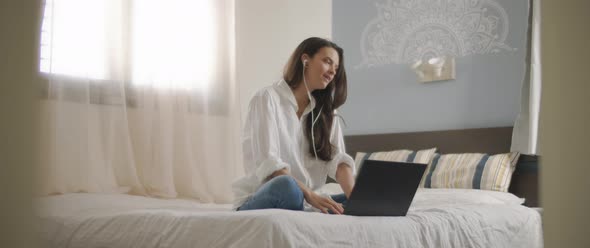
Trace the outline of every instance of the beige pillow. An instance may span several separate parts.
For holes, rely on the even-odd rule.
[[[373,160],[389,161],[400,162],[410,162],[415,163],[430,164],[433,158],[437,148],[426,149],[417,151],[407,150],[408,149],[399,150],[376,152],[369,153],[361,152],[357,152],[355,159],[355,164],[358,172],[362,166],[363,162],[368,159]],[[428,168],[425,172],[425,175],[428,170]]]
[[[455,188],[478,189],[507,192],[509,187],[512,175],[519,157],[521,153],[515,152],[510,153],[493,155],[478,153],[446,154],[442,155],[436,154],[427,169],[427,173],[423,180],[422,185],[426,188]]]

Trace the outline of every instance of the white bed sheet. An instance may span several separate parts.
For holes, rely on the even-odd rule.
[[[542,247],[542,235],[541,218],[538,212],[518,204],[518,198],[500,194],[474,190],[447,190],[421,189],[417,193],[407,217],[361,217],[328,215],[319,213],[279,210],[278,209],[231,212],[231,205],[203,204],[188,200],[168,200],[118,194],[70,194],[38,198],[39,231],[45,247],[242,247]]]

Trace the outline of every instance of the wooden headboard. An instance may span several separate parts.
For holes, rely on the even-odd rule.
[[[354,157],[357,152],[369,152],[384,151],[400,149],[407,149],[416,150],[437,147],[439,153],[443,154],[452,153],[485,153],[492,154],[505,153],[510,151],[510,147],[512,135],[512,127],[499,127],[495,128],[486,128],[438,131],[385,134],[357,135],[346,136],[345,139],[347,153]],[[538,158],[535,156],[522,155],[517,165],[515,173],[513,175],[509,191],[514,194],[520,197],[526,198],[525,206],[534,207],[538,207]]]

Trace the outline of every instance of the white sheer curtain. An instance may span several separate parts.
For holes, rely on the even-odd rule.
[[[40,194],[78,192],[123,192],[169,198],[178,197],[196,198],[204,202],[231,202],[231,182],[242,173],[239,133],[240,122],[238,94],[234,76],[234,4],[232,0],[47,0],[42,31],[40,70],[47,80],[43,87],[41,105],[41,139]]]
[[[512,139],[512,145],[511,150],[527,154],[538,154],[538,133],[540,108],[541,90],[542,87],[541,74],[540,34],[541,10],[540,0],[531,0],[532,6],[531,16],[530,55],[530,72],[523,83],[521,102],[521,111],[515,122]]]

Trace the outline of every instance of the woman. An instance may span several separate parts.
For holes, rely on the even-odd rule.
[[[345,153],[344,144],[340,122],[336,115],[336,109],[345,103],[347,95],[347,83],[346,74],[343,64],[343,50],[332,42],[321,38],[313,37],[303,41],[292,54],[285,68],[283,79],[273,85],[258,91],[250,101],[249,110],[244,128],[243,146],[246,175],[233,184],[235,199],[234,206],[238,211],[243,210],[274,208],[297,210],[312,209],[326,213],[343,214],[342,204],[349,197],[354,185],[354,160]],[[340,184],[344,194],[333,196],[321,195],[313,192],[325,184],[328,175]],[[310,205],[305,206],[304,201]]]

